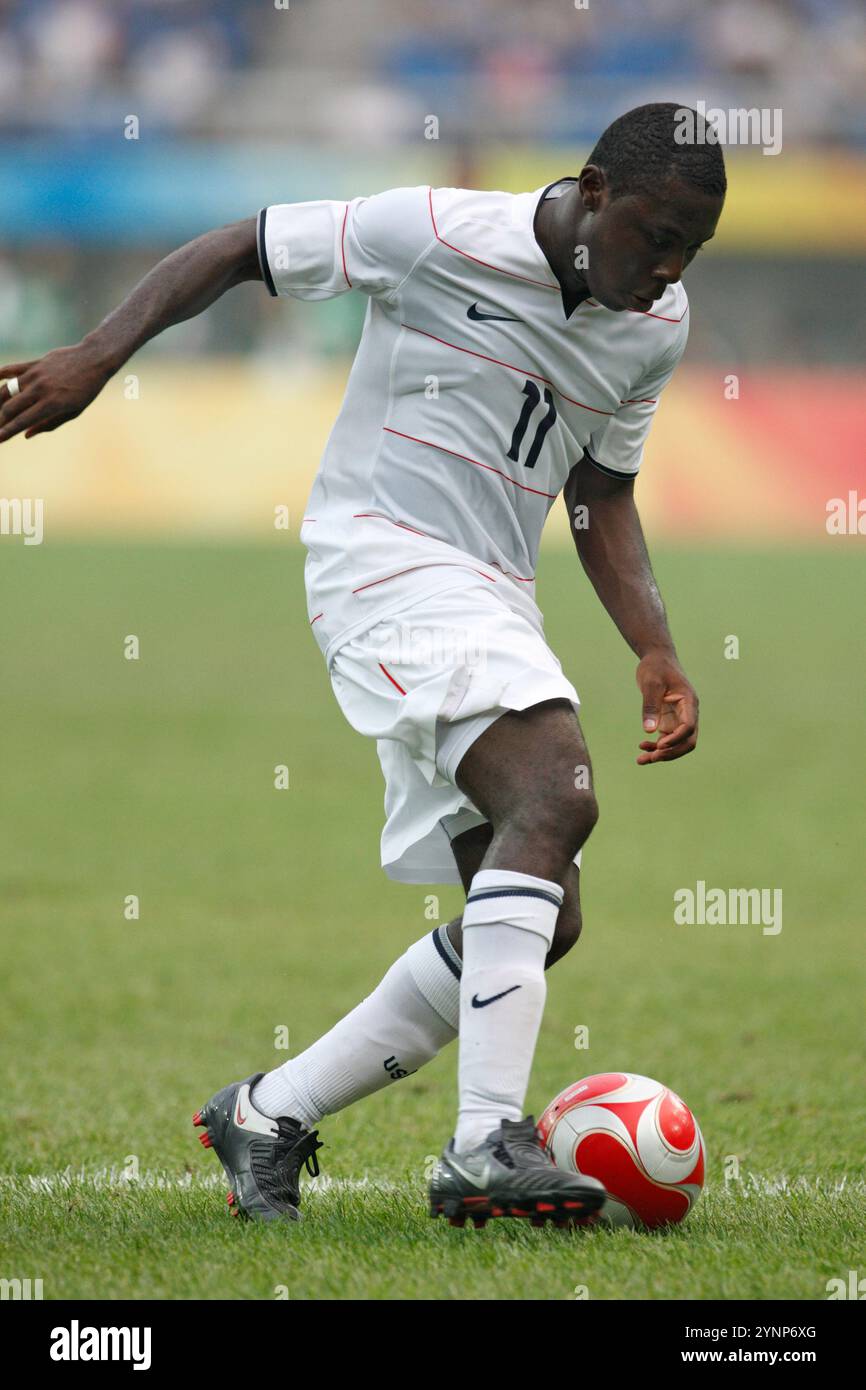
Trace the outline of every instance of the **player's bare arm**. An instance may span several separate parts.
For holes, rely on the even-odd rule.
[[[172,325],[197,316],[236,284],[262,278],[256,246],[256,218],[249,218],[208,232],[175,250],[157,264],[112,313],[79,343],[52,350],[40,358],[0,366],[0,444],[23,432],[25,438],[50,431],[79,416],[123,364],[145,343]],[[8,381],[17,378],[18,393],[11,394]]]
[[[643,699],[643,727],[649,733],[658,732],[657,742],[641,741],[638,764],[674,760],[695,749],[698,730],[698,697],[679,664],[659,590],[654,578],[633,493],[633,478],[611,478],[585,457],[570,474],[563,493],[570,519],[576,517],[575,508],[586,507],[587,526],[571,526],[578,556],[601,601],[624,638],[639,659],[636,677]]]

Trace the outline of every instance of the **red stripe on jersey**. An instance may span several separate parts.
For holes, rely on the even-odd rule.
[[[367,589],[389,581],[420,568],[439,567],[444,564],[453,563],[455,562],[429,562],[411,566],[403,570],[368,583],[351,591],[355,594],[359,593]],[[496,583],[495,577],[491,576],[480,570],[474,568],[474,571],[491,582]]]
[[[401,321],[401,327],[427,337],[453,349],[506,368],[514,371],[521,375],[534,378],[553,388],[563,399],[590,412],[610,417],[615,413],[589,406],[568,396],[549,379],[541,375],[526,369],[458,345]]]
[[[535,581],[535,575],[528,578],[522,577],[506,570],[497,562],[491,561],[490,564],[495,567],[500,569],[505,576],[513,579],[518,582],[531,583]]]
[[[387,517],[381,514],[368,514],[353,514],[353,519],[383,519],[393,525],[406,530],[423,537],[437,539],[424,532],[402,523],[398,523]]]
[[[446,241],[439,233],[437,227],[433,210],[432,195],[432,185],[429,190],[429,204],[432,226],[437,240],[443,245],[477,264],[514,278],[551,290],[559,292],[559,286],[544,282],[522,275],[476,257]]]
[[[385,426],[384,431],[423,445],[431,447],[492,472],[522,490],[554,500],[558,494],[550,494],[540,490],[531,488],[517,481],[498,469],[434,442],[409,435]]]
[[[426,538],[434,539],[438,538],[417,529],[395,521],[380,514],[353,514],[354,519],[382,519],[397,527],[408,531],[413,534]],[[534,582],[535,576],[528,578],[518,576],[504,569],[498,562],[489,561],[492,566],[500,569],[503,574],[520,582],[530,583]]]
[[[651,313],[648,311],[637,311],[629,309],[628,312],[640,314],[646,317],[650,317],[662,321],[672,323],[680,323],[688,310],[688,304],[678,319]]]
[[[320,612],[311,620],[309,625],[311,626],[318,620],[323,617],[323,612]]]
[[[347,284],[351,288],[353,287],[347,271],[344,242],[345,238],[345,231],[349,207],[349,203],[347,202],[342,225],[341,234],[341,252],[343,271]]]
[[[401,686],[381,662],[379,662],[379,667],[388,679],[404,697],[407,693],[406,690]]]
[[[677,318],[673,318],[653,313],[649,311],[642,311],[630,309],[626,311],[666,322],[675,323],[681,322],[688,310],[688,303],[682,314]],[[591,300],[585,300],[585,304],[592,307],[602,307]]]

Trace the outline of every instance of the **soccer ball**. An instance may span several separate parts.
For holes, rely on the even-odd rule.
[[[677,1095],[660,1083],[642,1075],[621,1072],[592,1075],[564,1089],[548,1106],[537,1124],[544,1144],[557,1166],[599,1179],[610,1194],[600,1213],[600,1220],[616,1226],[652,1228],[681,1221],[702,1192],[706,1156],[701,1132],[691,1111]]]

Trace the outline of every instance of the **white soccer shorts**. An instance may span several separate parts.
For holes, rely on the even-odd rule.
[[[355,730],[375,740],[385,780],[385,823],[381,840],[381,863],[389,877],[404,883],[460,883],[450,843],[452,837],[486,820],[455,783],[456,769],[469,747],[501,714],[559,697],[579,708],[578,694],[545,641],[540,610],[525,594],[515,608],[491,586],[468,580],[466,587],[428,596],[344,643],[332,659],[331,682],[342,711]]]

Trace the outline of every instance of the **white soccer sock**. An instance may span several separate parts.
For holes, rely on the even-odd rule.
[[[460,959],[448,940],[445,926],[439,927],[414,944],[392,966],[374,991],[312,1046],[263,1077],[253,1089],[251,1100],[258,1110],[271,1117],[289,1116],[309,1127],[317,1125],[324,1115],[335,1113],[355,1101],[420,1068],[457,1035],[460,1009]]]
[[[472,879],[463,918],[463,965],[460,994],[459,1111],[455,1142],[457,1153],[476,1147],[503,1119],[520,1120],[546,996],[544,968],[564,894],[558,884],[526,874],[501,870],[480,870]]]

